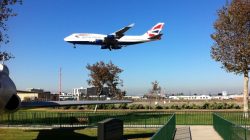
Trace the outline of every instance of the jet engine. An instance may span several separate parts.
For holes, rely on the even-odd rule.
[[[103,40],[98,39],[97,38],[95,42],[100,45],[104,44],[103,43]]]
[[[101,49],[109,49],[109,46],[101,46]]]
[[[19,109],[21,102],[19,97],[17,96],[16,87],[14,83],[10,78],[9,75],[9,71],[7,66],[2,64],[0,64],[0,112],[7,111],[7,112],[16,111],[18,109]]]
[[[107,35],[107,38],[111,40],[115,39],[115,35]]]

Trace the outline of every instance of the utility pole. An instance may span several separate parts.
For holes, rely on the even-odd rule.
[[[62,68],[60,66],[59,73],[59,91],[58,92],[60,97],[61,93],[61,85],[62,87],[61,82],[62,78],[61,80],[62,72],[61,74]],[[60,98],[59,99],[60,101]]]

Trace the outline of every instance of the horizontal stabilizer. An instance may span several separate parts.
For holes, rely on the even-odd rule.
[[[151,39],[156,39],[160,40],[162,35],[164,34],[160,34],[156,35],[148,38]]]

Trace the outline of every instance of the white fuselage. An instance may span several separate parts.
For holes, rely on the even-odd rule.
[[[81,33],[75,33],[65,38],[64,40],[71,43],[76,44],[81,44],[98,45],[105,45],[104,39],[108,36],[103,34],[99,34]],[[124,36],[117,40],[118,45],[129,45],[141,43],[145,42],[152,41],[152,39],[149,39],[142,35],[143,36]]]

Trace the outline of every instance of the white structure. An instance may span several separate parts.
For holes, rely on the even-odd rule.
[[[228,96],[227,91],[222,91],[222,96],[227,96],[227,94]]]
[[[208,100],[212,99],[211,96],[207,95],[194,95],[192,96],[169,96],[169,99],[178,100],[182,100],[180,99],[185,100]]]
[[[60,96],[59,94],[59,99],[60,101],[71,100],[77,100],[77,98],[75,95],[74,97],[72,93],[66,93],[62,92]]]
[[[78,88],[74,88],[72,93],[74,97],[75,96],[77,99],[78,100],[79,100],[81,95],[86,95],[87,93],[87,89],[82,87]]]
[[[228,92],[222,92],[222,95],[214,96],[204,95],[200,95],[184,96],[170,96],[167,98],[174,100],[212,100],[210,99],[221,100],[236,99],[242,98],[243,96],[242,94],[238,95],[239,94],[229,95],[226,93]]]

